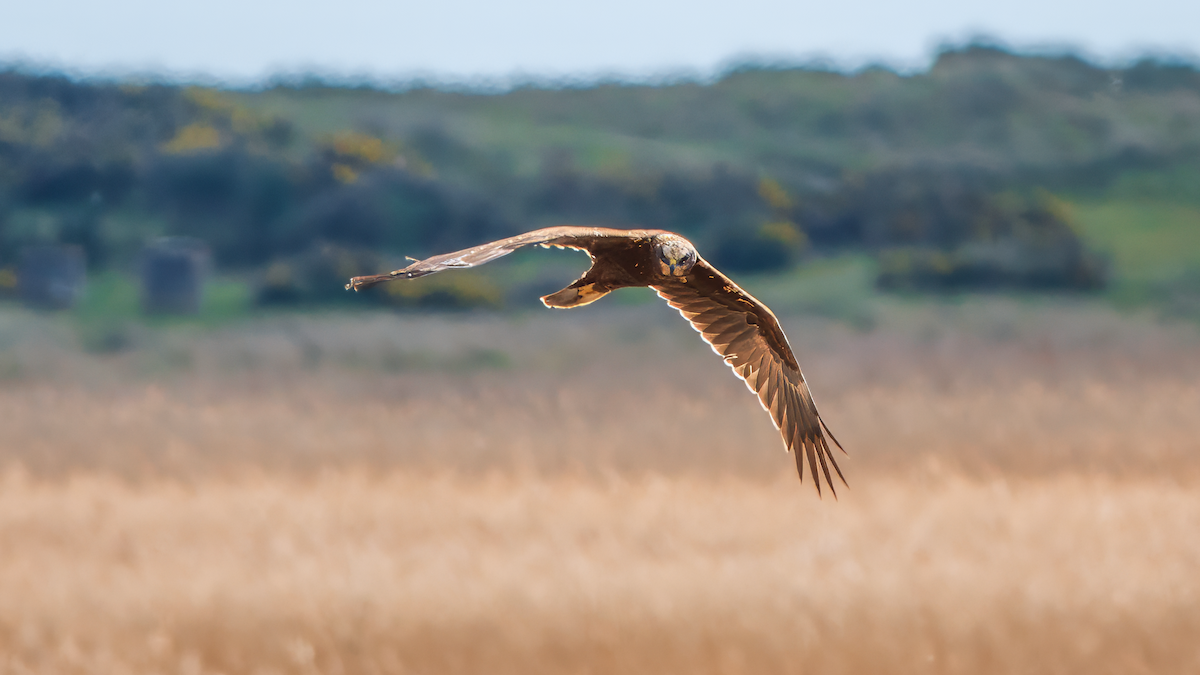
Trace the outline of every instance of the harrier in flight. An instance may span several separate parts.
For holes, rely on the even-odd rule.
[[[758,397],[782,435],[787,450],[793,452],[802,482],[805,457],[819,495],[822,487],[817,465],[836,498],[829,465],[846,484],[826,438],[842,449],[819,414],[801,369],[773,312],[699,256],[693,245],[681,236],[663,230],[631,230],[566,226],[541,229],[460,251],[434,256],[386,274],[354,277],[345,288],[357,290],[394,279],[414,279],[448,269],[476,267],[524,247],[534,245],[580,250],[589,254],[593,264],[583,276],[560,291],[540,298],[548,308],[570,308],[584,306],[619,288],[648,286],[680,312]]]

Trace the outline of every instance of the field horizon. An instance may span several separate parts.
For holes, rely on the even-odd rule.
[[[839,458],[850,485],[819,500],[807,476],[803,484],[759,403],[673,311],[657,305],[615,305],[595,312],[451,316],[379,314],[277,315],[219,327],[174,326],[140,329],[128,350],[89,353],[74,323],[0,310],[7,373],[0,391],[0,673],[727,673],[1191,673],[1200,668],[1200,538],[1200,386],[1200,335],[1194,327],[1067,300],[1024,301],[982,297],[959,303],[898,303],[872,308],[872,323],[809,314],[781,316],[826,418],[850,454]]]

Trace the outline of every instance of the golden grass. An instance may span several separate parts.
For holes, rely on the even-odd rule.
[[[1200,667],[1200,503],[1194,487],[1171,482],[1071,478],[979,482],[951,476],[911,483],[883,478],[864,479],[839,503],[819,502],[789,481],[652,477],[603,481],[504,475],[480,478],[340,471],[309,480],[268,477],[184,485],[164,481],[135,486],[96,476],[46,484],[10,473],[0,494],[0,649],[7,655],[0,672],[417,672],[426,673],[691,672],[1191,673]]]
[[[995,303],[988,309],[910,309],[868,334],[817,321],[788,326],[827,418],[852,454],[842,462],[852,486],[833,501],[796,484],[791,461],[757,403],[685,326],[658,322],[640,309],[590,319],[319,319],[258,324],[212,335],[159,337],[130,354],[91,358],[61,346],[16,341],[10,350],[23,372],[0,387],[0,672],[1,673],[1194,673],[1200,662],[1200,343],[1193,329],[1172,329],[1104,313]],[[163,369],[163,353],[188,356]]]

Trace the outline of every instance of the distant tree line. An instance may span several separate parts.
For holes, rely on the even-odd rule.
[[[91,269],[129,266],[147,241],[166,234],[194,237],[206,242],[219,269],[257,271],[264,280],[263,300],[282,302],[337,296],[302,280],[374,271],[402,255],[422,255],[461,247],[542,225],[566,222],[673,229],[693,238],[715,263],[741,273],[783,269],[824,251],[855,248],[880,257],[880,286],[921,290],[971,287],[1096,288],[1105,282],[1105,262],[1082,243],[1055,191],[1100,191],[1124,174],[1200,167],[1200,73],[1191,65],[1144,60],[1122,69],[1104,69],[1074,57],[1024,56],[975,45],[941,54],[929,72],[906,77],[879,68],[846,74],[806,68],[740,68],[711,84],[677,83],[657,87],[608,84],[555,90],[532,87],[494,95],[419,89],[397,92],[329,87],[313,82],[249,91],[75,80],[62,76],[0,70],[0,270],[11,269],[23,247],[64,242],[81,246]]]

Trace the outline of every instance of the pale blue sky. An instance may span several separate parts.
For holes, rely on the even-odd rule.
[[[373,0],[209,0],[203,3],[162,0],[0,0],[0,60],[64,67],[85,73],[136,72],[191,78],[210,76],[247,84],[275,73],[311,70],[342,76],[368,75],[384,81],[422,75],[451,80],[522,77],[603,76],[650,77],[680,73],[705,74],[748,55],[794,59],[827,58],[847,68],[878,60],[901,68],[923,66],[940,42],[959,42],[983,33],[1020,48],[1069,47],[1110,62],[1150,51],[1194,55],[1200,53],[1200,0],[1010,0],[986,2],[955,0],[869,0],[813,1],[611,0],[586,4],[548,0],[450,0],[420,3]]]

